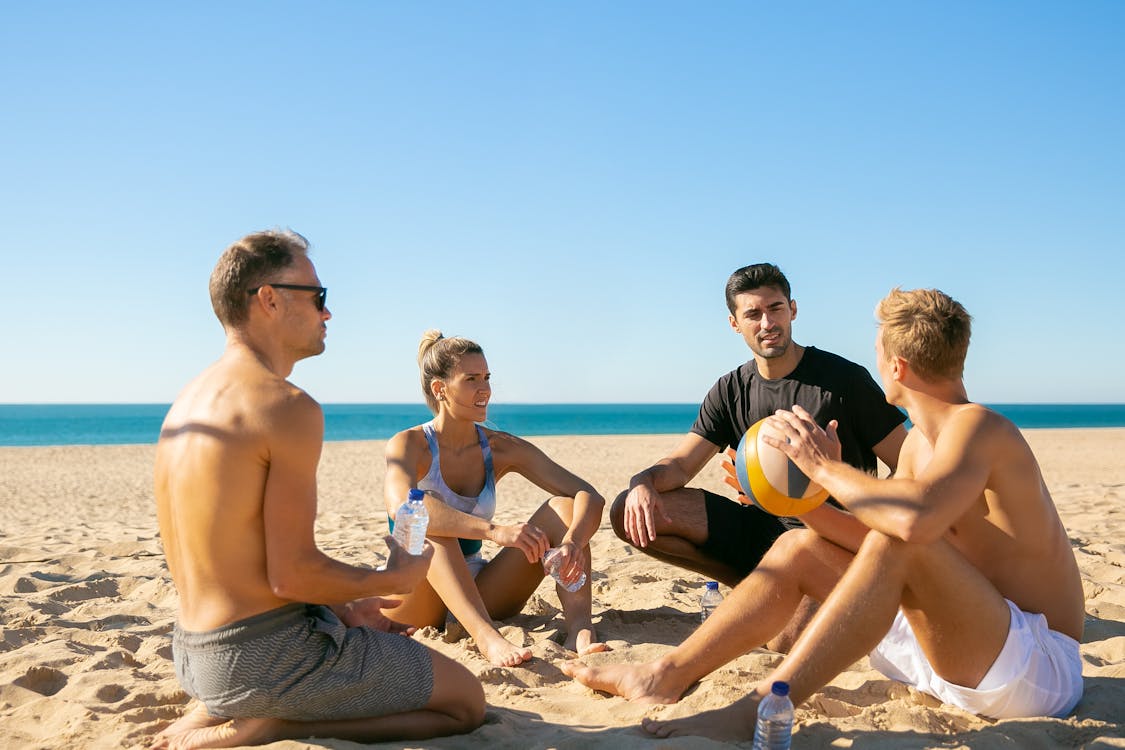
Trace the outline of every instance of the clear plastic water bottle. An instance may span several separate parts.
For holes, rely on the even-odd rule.
[[[587,577],[584,571],[581,572],[577,579],[568,583],[563,580],[561,574],[561,568],[563,561],[559,553],[559,548],[550,548],[544,554],[542,558],[542,563],[545,571],[561,586],[569,592],[573,593],[579,590],[586,583]]]
[[[782,681],[775,681],[772,686],[771,693],[759,703],[757,714],[757,722],[752,746],[753,750],[786,750],[790,748],[794,718],[794,707],[789,697],[789,685]]]
[[[394,539],[412,555],[419,555],[422,551],[429,519],[428,512],[423,502],[424,494],[420,489],[410,489],[407,501],[399,509],[395,516]]]
[[[701,613],[700,611],[701,622],[706,620],[711,614],[723,601],[723,597],[718,587],[720,585],[714,581],[709,581],[701,598]]]

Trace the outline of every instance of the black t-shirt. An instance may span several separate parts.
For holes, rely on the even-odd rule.
[[[719,379],[706,396],[692,431],[723,449],[737,446],[746,430],[756,422],[780,409],[792,409],[793,404],[799,404],[809,412],[818,425],[825,427],[832,418],[837,420],[843,460],[850,465],[873,474],[877,468],[877,459],[871,449],[906,419],[900,410],[886,402],[884,393],[865,368],[837,355],[810,346],[805,348],[802,358],[792,373],[772,381],[761,376],[753,359]]]

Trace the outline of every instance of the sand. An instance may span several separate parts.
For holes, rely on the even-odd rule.
[[[151,483],[152,446],[0,448],[0,748],[138,748],[185,711],[189,701],[174,678],[169,641],[177,602],[157,537]],[[795,748],[1125,748],[1125,430],[1027,430],[1072,541],[1085,587],[1087,619],[1082,646],[1086,697],[1066,719],[989,721],[947,706],[883,678],[862,659],[798,709]],[[410,744],[388,743],[371,747],[496,748],[714,748],[723,744],[700,738],[652,741],[635,729],[642,716],[679,716],[728,704],[781,658],[765,650],[753,651],[707,677],[676,706],[639,706],[591,691],[563,676],[557,665],[569,655],[559,646],[561,619],[553,586],[543,583],[521,615],[503,624],[502,633],[529,646],[537,658],[522,668],[493,668],[466,639],[449,643],[431,628],[414,636],[474,671],[484,684],[489,705],[486,724],[471,735]],[[594,622],[615,651],[592,660],[642,660],[664,652],[683,640],[696,625],[702,577],[655,562],[618,541],[605,521],[593,544]],[[374,567],[383,561],[386,525],[381,501],[384,442],[328,443],[321,466],[318,541],[327,552],[345,561]],[[611,499],[633,473],[674,446],[678,436],[533,438],[550,456],[589,480]],[[544,498],[544,494],[516,476],[500,482],[498,521],[523,520]],[[321,740],[276,742],[271,748],[357,748],[355,742]],[[718,464],[710,465],[701,479],[701,485],[721,489]]]

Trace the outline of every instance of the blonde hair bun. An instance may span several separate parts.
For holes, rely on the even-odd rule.
[[[417,359],[420,366],[425,355],[435,343],[445,337],[439,329],[428,329],[423,334],[418,348]]]

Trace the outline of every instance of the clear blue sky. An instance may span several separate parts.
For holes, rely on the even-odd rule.
[[[966,377],[971,397],[988,402],[1125,402],[1125,2],[942,2],[286,3],[8,3],[0,18],[0,240],[7,277],[0,402],[166,402],[224,346],[206,294],[209,272],[226,244],[255,229],[288,226],[308,236],[332,312],[325,355],[298,364],[292,379],[323,402],[418,402],[415,346],[425,327],[468,336],[485,346],[499,402],[698,402],[717,377],[749,357],[743,342],[729,330],[721,291],[729,272],[745,263],[773,260],[789,274],[799,307],[794,337],[873,366],[874,303],[894,285],[939,287],[961,300],[976,318]]]

